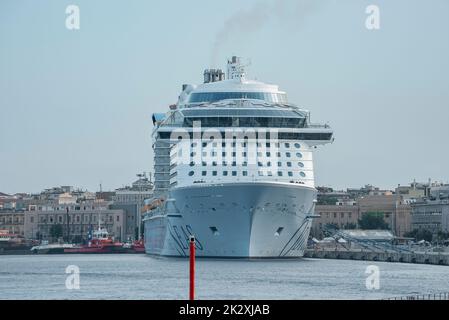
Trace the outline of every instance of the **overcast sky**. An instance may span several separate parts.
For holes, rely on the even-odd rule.
[[[377,0],[243,1],[239,0],[145,1],[78,0],[64,1],[1,0],[0,5],[0,192],[37,192],[44,188],[60,185],[72,185],[95,191],[101,182],[105,191],[131,183],[139,171],[152,171],[151,116],[153,112],[163,112],[176,100],[183,83],[201,83],[203,70],[212,65],[224,68],[228,57],[235,54],[252,60],[247,77],[278,84],[288,94],[289,100],[311,111],[313,122],[329,122],[335,131],[335,143],[317,148],[315,155],[316,184],[341,188],[362,186],[369,183],[385,188],[430,178],[447,182],[449,178],[449,18],[449,0],[405,0],[385,1]],[[380,7],[380,30],[369,30],[365,27],[366,7],[372,3]],[[67,30],[65,9],[71,3],[80,7],[80,30]]]

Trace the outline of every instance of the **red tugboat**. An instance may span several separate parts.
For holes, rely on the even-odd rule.
[[[78,254],[92,253],[96,254],[103,253],[123,253],[125,250],[121,242],[117,242],[111,237],[109,235],[106,229],[99,227],[98,230],[94,231],[91,239],[88,244],[76,247],[70,248],[65,248],[63,253],[80,253]]]

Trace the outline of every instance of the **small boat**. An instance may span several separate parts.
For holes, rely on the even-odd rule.
[[[76,246],[73,244],[48,244],[48,241],[43,241],[40,245],[34,246],[30,249],[32,253],[39,254],[63,254],[65,249],[75,248]]]
[[[63,253],[77,253],[82,254],[89,253],[93,253],[97,254],[102,253],[124,253],[125,249],[123,243],[116,241],[111,237],[109,236],[108,231],[104,228],[99,227],[98,229],[93,232],[92,238],[87,245],[76,246],[64,249]]]

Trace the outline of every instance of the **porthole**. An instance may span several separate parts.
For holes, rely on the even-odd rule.
[[[298,166],[302,168],[303,166],[304,168],[304,163],[300,162],[298,162]]]
[[[304,178],[305,176],[306,178],[306,174],[305,173],[301,171],[300,174],[300,176]]]
[[[192,167],[195,166],[195,162],[191,161],[193,162],[190,162],[190,166]]]
[[[194,171],[190,171],[189,174],[189,176],[193,176],[194,175]]]
[[[300,144],[298,143],[296,143],[294,144],[295,148],[299,149],[300,148]]]
[[[298,158],[302,158],[303,155],[299,152],[297,152],[296,155]]]

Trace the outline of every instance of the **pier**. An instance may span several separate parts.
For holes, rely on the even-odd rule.
[[[413,263],[421,264],[444,265],[449,266],[449,253],[431,252],[394,252],[386,250],[384,251],[378,250],[378,251],[359,249],[328,249],[321,248],[323,249],[307,249],[304,254],[304,257],[308,258],[329,259],[360,260],[373,261],[390,262]]]

